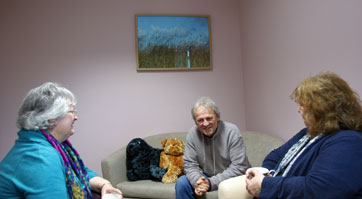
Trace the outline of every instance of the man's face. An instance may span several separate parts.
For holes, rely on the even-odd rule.
[[[194,112],[195,119],[195,123],[197,126],[199,131],[203,133],[205,135],[209,137],[212,137],[216,131],[218,126],[219,117],[217,117],[213,109],[209,107],[210,108],[201,107],[196,108]]]

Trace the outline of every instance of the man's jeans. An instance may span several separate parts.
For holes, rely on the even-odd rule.
[[[175,187],[176,191],[176,199],[194,199],[196,196],[195,192],[194,194],[194,189],[193,187],[188,180],[185,174],[177,179]],[[205,178],[207,178],[206,174],[205,176],[204,174]]]

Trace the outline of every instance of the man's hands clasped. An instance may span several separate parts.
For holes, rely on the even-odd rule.
[[[205,194],[209,189],[210,187],[209,180],[207,179],[203,176],[199,178],[196,183],[195,188],[195,193],[197,196],[201,196]]]

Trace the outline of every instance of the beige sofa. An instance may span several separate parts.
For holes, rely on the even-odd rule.
[[[122,191],[124,198],[164,199],[170,199],[175,198],[175,190],[174,188],[175,184],[162,184],[164,183],[148,180],[132,181],[128,181],[126,174],[126,146],[124,146],[107,157],[103,159],[101,164],[102,168],[103,177],[111,181],[111,183]],[[267,134],[249,131],[242,131],[241,133],[246,146],[247,155],[252,166],[261,166],[264,157],[273,149],[280,146],[282,144],[282,140]],[[186,132],[182,132],[178,133],[168,133],[153,135],[143,139],[150,145],[157,148],[161,148],[161,140],[165,138],[177,138],[185,141]],[[217,191],[207,193],[205,198],[210,199],[215,199],[219,197]]]

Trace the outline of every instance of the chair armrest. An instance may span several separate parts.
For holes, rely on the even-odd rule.
[[[121,182],[126,181],[128,180],[126,175],[127,171],[126,164],[126,147],[123,147],[111,154],[101,161],[102,173],[104,178],[108,179],[112,184],[114,186]]]

